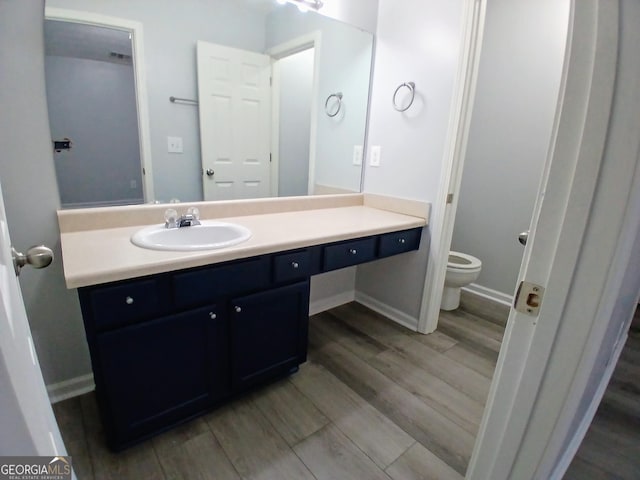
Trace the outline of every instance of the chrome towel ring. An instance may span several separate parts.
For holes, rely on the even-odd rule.
[[[406,82],[408,83],[403,83],[397,87],[394,93],[392,101],[394,107],[398,112],[403,112],[409,109],[413,103],[415,98],[415,82]],[[411,96],[409,103],[404,107],[399,106],[397,102],[397,98],[398,92],[403,88],[408,88]]]
[[[330,94],[327,98],[325,102],[325,110],[326,114],[330,117],[334,117],[340,112],[342,105],[342,101],[343,95],[341,91],[336,93]],[[335,111],[331,112],[329,108],[329,104],[330,100],[335,97],[337,99]]]

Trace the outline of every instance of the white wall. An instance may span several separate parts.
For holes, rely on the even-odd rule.
[[[52,265],[43,270],[24,268],[20,276],[20,282],[30,324],[45,382],[54,383],[91,372],[89,358],[76,292],[67,290],[64,285],[56,210],[59,206],[59,197],[56,185],[45,92],[43,32],[42,25],[42,1],[34,11],[26,7],[14,11],[30,14],[11,15],[8,6],[24,2],[0,2],[0,128],[0,142],[3,146],[0,174],[10,234],[15,247],[22,251],[35,244],[44,243],[53,249],[56,257]]]
[[[143,203],[143,195],[133,69],[132,65],[58,56],[46,56],[45,69],[49,118],[52,139],[72,138],[72,149],[54,153],[54,159],[61,202],[66,207],[120,203]]]
[[[477,88],[451,249],[477,256],[483,263],[482,272],[476,284],[509,295],[513,293],[524,249],[517,241],[518,234],[528,229],[543,167],[550,141],[559,90],[568,26],[569,0],[542,0],[531,2],[515,2],[507,0],[488,0]]]
[[[345,22],[372,33],[376,33],[379,0],[330,0],[325,2],[323,7],[320,11],[321,14]]]
[[[197,98],[197,86],[195,44],[197,40],[201,40],[259,52],[264,51],[265,34],[264,15],[247,8],[235,0],[182,0],[158,0],[151,3],[144,0],[47,0],[47,6],[92,12],[142,22],[144,31],[145,66],[146,70],[155,194],[157,199],[167,201],[173,197],[185,201],[197,201],[202,199],[202,187],[198,111],[194,106],[171,104],[168,97]],[[183,137],[184,154],[168,154],[167,149],[167,136]]]
[[[368,147],[379,144],[382,148],[381,166],[377,168],[367,166],[365,170],[364,192],[408,198],[435,204],[446,146],[447,132],[460,54],[463,8],[464,0],[446,1],[380,0],[370,116]],[[394,310],[407,321],[413,319],[417,325],[428,256],[430,234],[426,231],[418,253],[358,267],[356,287],[358,292],[372,297]],[[416,84],[416,98],[413,106],[405,113],[396,112],[392,105],[392,96],[399,84],[412,81]]]
[[[277,65],[279,72],[279,101],[279,125],[278,196],[285,196],[306,195],[308,192],[310,132],[314,58],[314,49],[308,49],[278,60]]]

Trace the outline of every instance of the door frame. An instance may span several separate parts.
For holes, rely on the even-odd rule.
[[[418,321],[417,331],[424,334],[431,333],[437,328],[449,252],[452,237],[460,190],[477,84],[486,12],[486,0],[466,0],[463,9],[463,23],[460,61],[458,67],[457,77],[448,128],[447,145],[442,166],[438,192],[434,204],[430,220],[430,252]]]
[[[640,122],[636,114],[640,107],[640,90],[635,79],[640,66],[629,46],[637,43],[638,34],[622,28],[625,16],[620,14],[619,6],[627,0],[572,0],[568,44],[550,154],[545,167],[519,278],[546,287],[539,316],[533,317],[511,310],[487,404],[467,474],[467,479],[561,478],[595,412],[593,404],[599,401],[625,336],[624,327],[629,325],[640,291],[640,280],[632,270],[640,263]],[[635,21],[640,17],[640,9],[635,8]]]
[[[307,193],[313,196],[315,187],[315,175],[316,149],[318,122],[318,106],[320,71],[320,62],[322,38],[321,31],[314,31],[267,49],[265,53],[272,57],[272,114],[271,147],[272,160],[271,165],[271,190],[272,196],[277,196],[278,192],[279,156],[279,134],[280,124],[279,120],[280,88],[280,77],[277,65],[278,60],[311,48],[314,48],[314,64],[313,81],[311,97],[310,122],[309,174]]]
[[[144,51],[144,36],[142,23],[136,21],[89,12],[50,7],[45,7],[45,20],[63,21],[122,30],[131,33],[132,49],[137,114],[141,170],[142,175],[143,193],[145,203],[151,202],[155,199],[151,150],[148,100]]]

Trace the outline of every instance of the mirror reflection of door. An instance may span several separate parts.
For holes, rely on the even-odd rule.
[[[198,40],[197,47],[198,89],[204,200],[226,200],[244,198],[258,198],[270,196],[271,81],[271,58],[266,55]]]
[[[276,60],[267,55],[200,41],[197,45],[200,130],[204,200],[222,200],[276,196],[308,195],[309,191],[311,109],[314,74],[314,47],[292,53]],[[276,137],[270,134],[273,127]]]
[[[62,207],[71,208],[144,203],[134,74],[130,33],[120,30],[64,21],[46,20],[44,28],[45,36],[45,70],[50,127],[53,141],[71,140],[70,148],[54,149],[55,167]]]

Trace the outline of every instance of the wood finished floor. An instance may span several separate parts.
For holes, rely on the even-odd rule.
[[[428,336],[415,334],[354,302],[311,318],[309,359],[297,374],[116,455],[105,447],[93,393],[55,404],[54,410],[79,479],[299,479],[462,479],[469,460],[493,374],[508,311],[467,295],[460,310],[442,313],[438,331]],[[637,377],[640,368],[640,329],[633,330],[599,413],[565,479],[638,479],[640,433]]]
[[[94,395],[89,394],[55,404],[54,410],[79,479],[267,479],[271,480],[326,479],[354,480],[373,479],[462,479],[468,464],[489,388],[504,328],[505,310],[488,308],[469,299],[464,305],[477,314],[462,309],[442,316],[439,330],[428,337],[413,333],[354,302],[310,318],[309,359],[296,374],[177,428],[118,454],[111,453],[105,445]]]
[[[640,308],[637,308],[625,346],[593,421],[578,451],[565,475],[564,480],[602,480],[623,480],[640,479]]]

